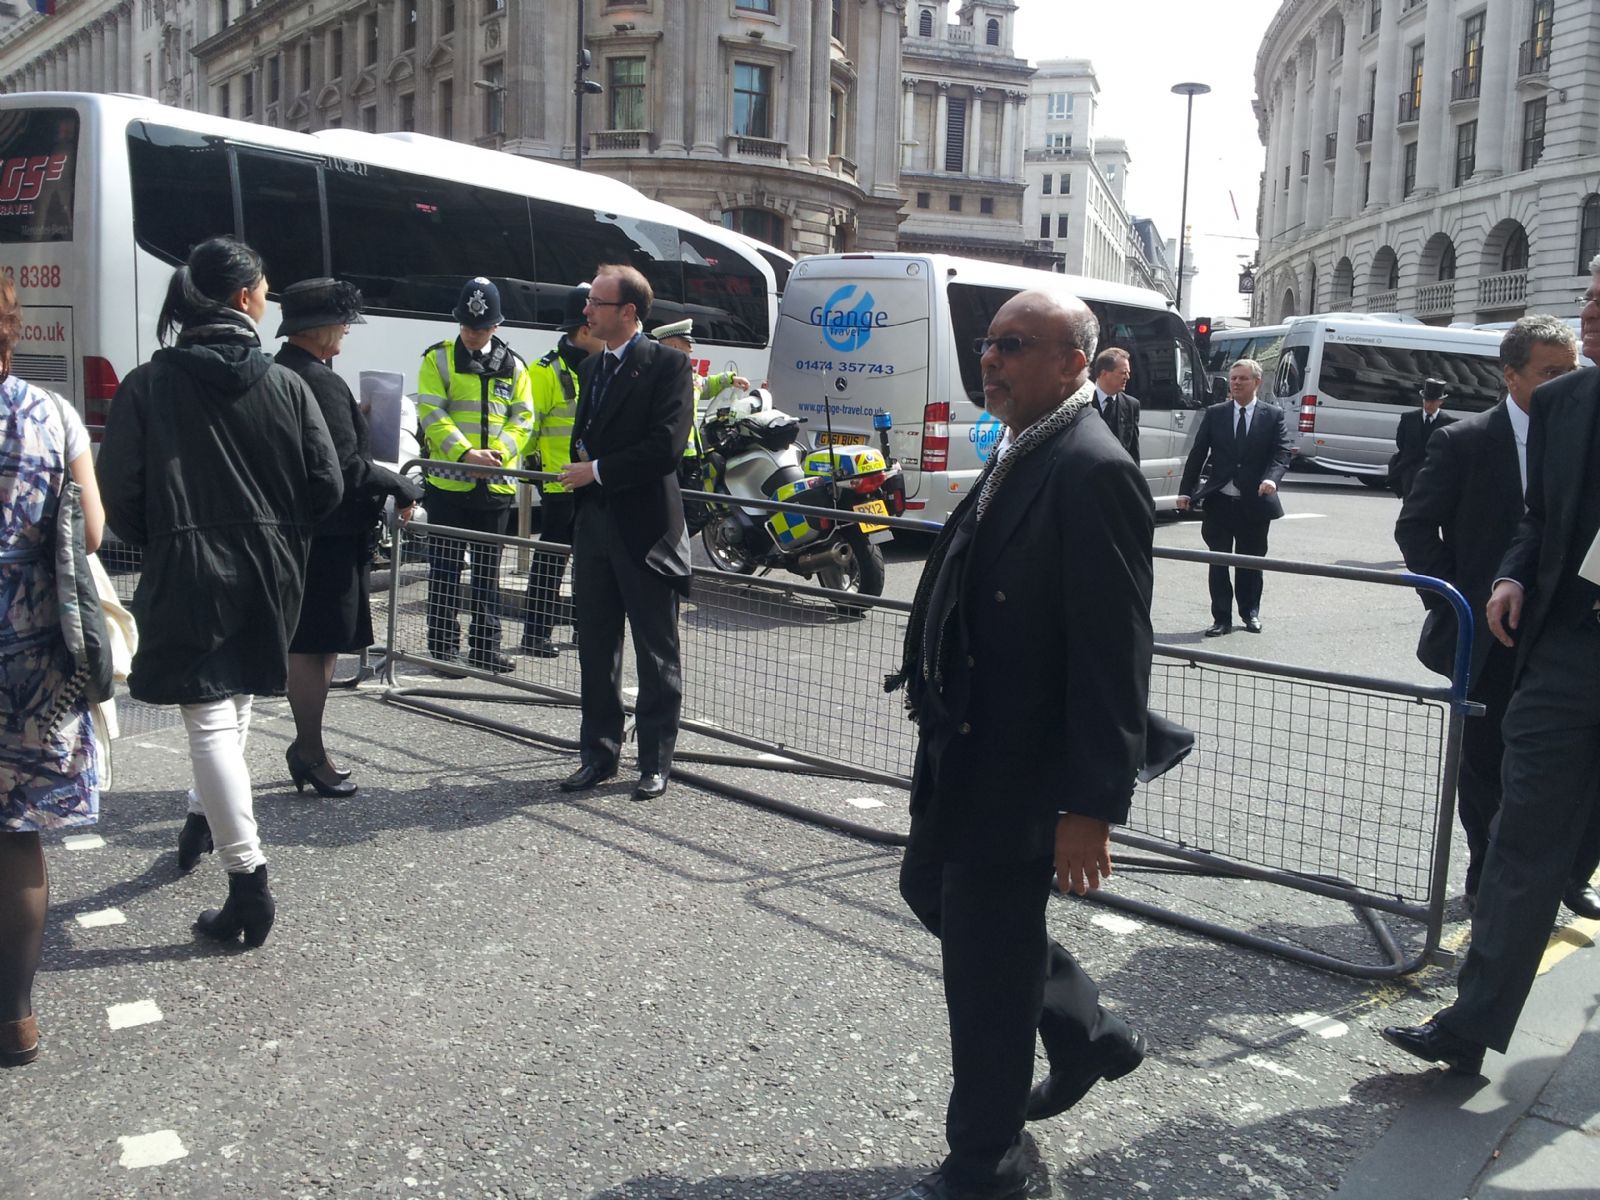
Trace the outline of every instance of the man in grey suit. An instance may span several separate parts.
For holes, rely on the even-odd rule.
[[[1500,728],[1510,699],[1516,654],[1489,634],[1484,611],[1505,552],[1513,540],[1524,506],[1528,414],[1535,388],[1577,368],[1577,343],[1568,323],[1549,315],[1521,318],[1502,339],[1500,359],[1507,396],[1497,407],[1439,428],[1429,442],[1425,460],[1405,498],[1394,535],[1409,570],[1448,581],[1459,589],[1476,617],[1470,664],[1470,698],[1485,705],[1485,715],[1465,722],[1456,805],[1469,852],[1465,891],[1469,909],[1475,903],[1492,821],[1500,805],[1504,742]],[[1453,675],[1457,633],[1454,609],[1434,592],[1423,592],[1427,613],[1417,651],[1420,662],[1440,675]],[[1600,822],[1592,822],[1562,902],[1579,916],[1600,917],[1600,898],[1588,882],[1600,860]]]
[[[1420,1026],[1385,1028],[1384,1039],[1421,1059],[1445,1063],[1455,1073],[1477,1074],[1486,1048],[1504,1053],[1534,980],[1584,832],[1600,806],[1600,368],[1573,372],[1536,389],[1528,433],[1526,510],[1501,567],[1486,609],[1488,629],[1504,645],[1517,647],[1514,690],[1504,721],[1503,801],[1490,838],[1468,952],[1454,1003]],[[1581,319],[1584,354],[1600,357],[1600,260],[1597,256]]]

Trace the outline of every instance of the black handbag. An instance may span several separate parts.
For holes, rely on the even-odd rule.
[[[111,699],[114,693],[114,666],[110,635],[86,549],[84,515],[81,502],[81,490],[64,466],[63,483],[54,529],[55,583],[61,629],[67,647],[74,660],[74,674],[53,706],[57,718],[81,694],[96,704]],[[59,396],[51,395],[60,412],[65,403]],[[64,427],[68,417],[61,411]]]

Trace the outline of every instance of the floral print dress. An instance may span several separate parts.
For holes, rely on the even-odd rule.
[[[0,832],[28,832],[96,822],[101,768],[100,750],[85,700],[79,696],[45,729],[44,724],[72,673],[72,661],[59,629],[51,535],[63,481],[67,476],[65,428],[51,396],[15,377],[0,379]]]

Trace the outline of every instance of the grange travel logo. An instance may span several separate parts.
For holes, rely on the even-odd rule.
[[[858,299],[850,303],[857,290],[855,285],[847,284],[833,293],[824,304],[811,309],[810,322],[821,328],[824,339],[831,348],[840,352],[852,352],[863,348],[871,338],[873,329],[887,325],[889,321],[887,311],[875,309],[875,301],[871,292],[863,290]]]

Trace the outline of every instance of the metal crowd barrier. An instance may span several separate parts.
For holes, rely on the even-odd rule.
[[[1455,677],[1449,685],[1429,686],[1264,661],[1159,643],[1151,678],[1151,707],[1197,732],[1197,750],[1179,766],[1137,791],[1131,820],[1113,839],[1145,856],[1120,861],[1272,885],[1351,904],[1379,947],[1381,963],[1359,961],[1102,889],[1095,899],[1164,922],[1338,972],[1369,978],[1393,977],[1451,959],[1440,947],[1462,723],[1479,708],[1465,699],[1472,623],[1462,597],[1442,581],[1415,575],[1161,548],[1155,557],[1436,592],[1462,617]],[[677,761],[810,772],[908,788],[916,737],[898,695],[885,695],[881,682],[899,663],[909,604],[829,591],[793,580],[698,570],[679,625],[684,675],[683,729],[749,752],[745,755],[680,752]],[[514,675],[452,667],[492,687],[474,692],[390,683],[385,700],[573,750],[575,741],[463,708],[474,701],[577,705],[577,650],[550,659],[518,658]],[[426,572],[396,535],[396,561],[389,580],[387,662],[432,665],[424,633]],[[905,837],[675,768],[687,781],[880,842],[903,843]],[[451,531],[450,537],[563,556],[571,548],[528,538]],[[1407,955],[1385,921],[1391,915],[1422,925],[1421,951]],[[871,517],[900,529],[931,532],[935,523]],[[494,472],[526,481],[552,477],[531,472]],[[508,629],[521,621],[520,603],[507,607]],[[859,514],[812,510],[843,522]],[[776,510],[785,506],[740,500],[739,505]]]

